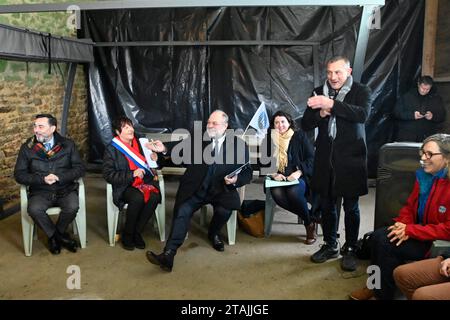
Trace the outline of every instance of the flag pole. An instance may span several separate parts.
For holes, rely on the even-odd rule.
[[[249,123],[244,131],[244,132],[241,137],[242,139],[243,137],[250,126],[250,123]]]

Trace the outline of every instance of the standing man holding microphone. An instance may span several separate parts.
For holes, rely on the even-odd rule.
[[[324,85],[314,89],[313,96],[308,99],[306,110],[302,119],[302,126],[304,130],[311,130],[318,127],[313,174],[311,185],[313,192],[319,193],[322,216],[322,224],[325,242],[321,249],[311,256],[311,260],[315,263],[323,263],[329,259],[338,257],[339,251],[337,240],[338,216],[336,208],[337,198],[342,196],[345,215],[345,243],[341,250],[342,257],[341,268],[346,271],[356,271],[357,263],[355,252],[359,231],[360,222],[359,197],[368,193],[367,180],[367,152],[365,140],[365,123],[370,105],[370,90],[367,86],[353,81],[351,74],[352,70],[348,58],[341,56],[336,56],[327,61],[327,79]]]

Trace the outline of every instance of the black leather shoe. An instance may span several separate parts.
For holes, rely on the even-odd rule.
[[[55,254],[60,254],[61,248],[61,246],[56,236],[56,234],[48,239],[48,244],[49,250],[52,254],[57,255]]]
[[[142,237],[140,233],[135,233],[134,236],[134,246],[139,249],[145,249],[146,245],[146,244]]]
[[[224,243],[220,236],[221,235],[215,235],[211,237],[210,236],[210,240],[214,249],[218,251],[223,252],[224,250]]]
[[[146,256],[149,262],[156,265],[159,265],[161,269],[165,271],[170,272],[172,271],[175,252],[171,250],[165,250],[164,252],[158,255],[151,251],[146,251]]]
[[[76,241],[70,237],[67,233],[64,233],[62,234],[58,232],[57,234],[60,245],[65,248],[71,252],[76,252],[77,250],[78,245]]]
[[[121,238],[121,243],[123,248],[127,250],[131,251],[135,249],[135,244],[133,238],[133,236],[129,236],[122,233]]]

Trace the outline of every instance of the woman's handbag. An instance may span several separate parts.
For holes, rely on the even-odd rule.
[[[366,233],[362,238],[358,240],[357,245],[356,252],[355,252],[357,257],[362,260],[368,260],[371,258],[372,238],[373,231]]]
[[[245,200],[242,204],[241,208],[238,212],[238,221],[241,228],[247,233],[255,237],[259,238],[264,237],[264,215],[265,201],[257,200]]]

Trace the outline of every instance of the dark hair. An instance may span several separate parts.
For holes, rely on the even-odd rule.
[[[112,123],[112,129],[114,136],[118,132],[120,133],[125,125],[129,125],[132,127],[133,127],[133,123],[132,122],[128,117],[124,116],[119,116],[119,117],[115,119]]]
[[[57,121],[55,117],[53,115],[49,114],[39,114],[35,116],[35,119],[42,118],[47,118],[50,126],[57,126]]]
[[[434,82],[432,77],[430,76],[419,76],[417,80],[417,82],[419,85],[422,84],[433,86]]]
[[[270,123],[270,128],[273,129],[274,129],[274,122],[276,117],[285,117],[287,120],[289,124],[291,129],[295,131],[296,129],[296,125],[291,115],[285,112],[280,110],[281,111],[277,111],[272,117]]]

